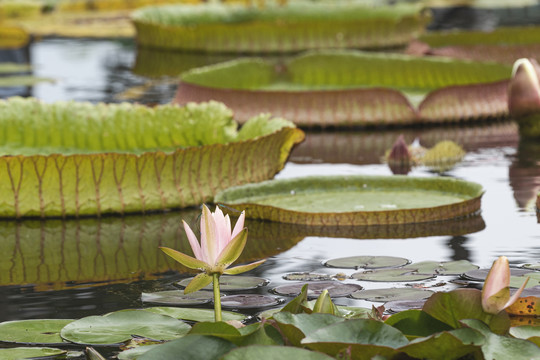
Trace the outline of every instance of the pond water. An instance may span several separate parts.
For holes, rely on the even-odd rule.
[[[538,262],[540,258],[540,228],[534,203],[540,187],[540,143],[520,141],[514,122],[495,122],[463,126],[365,130],[307,131],[306,141],[295,149],[284,169],[275,177],[286,178],[310,175],[392,175],[391,170],[379,159],[401,133],[408,143],[418,137],[424,146],[432,146],[438,140],[451,139],[462,144],[467,151],[464,161],[443,175],[479,183],[485,188],[481,216],[448,224],[430,224],[428,228],[354,229],[342,232],[291,230],[284,225],[247,225],[251,228],[262,227],[250,236],[247,261],[261,253],[272,255],[265,264],[249,274],[270,279],[270,284],[257,292],[264,293],[271,288],[288,282],[281,277],[288,272],[310,271],[332,274],[340,271],[349,274],[354,270],[330,269],[321,265],[323,261],[331,258],[358,255],[384,255],[404,257],[414,262],[426,260],[444,261],[465,259],[486,268],[500,255],[506,255],[513,265]],[[141,307],[140,295],[142,291],[171,289],[173,282],[189,274],[181,274],[157,249],[158,245],[176,246],[182,233],[179,221],[183,218],[195,227],[199,209],[188,209],[177,213],[96,220],[0,222],[0,245],[3,255],[0,284],[0,321],[35,318],[75,318],[127,308]],[[12,90],[11,94],[31,95],[48,102],[63,100],[118,102],[144,91],[144,97],[136,100],[148,104],[167,103],[175,96],[176,80],[146,78],[132,73],[136,60],[136,49],[132,41],[48,39],[32,44],[28,54],[36,75],[56,79],[55,83]],[[437,176],[426,168],[414,168],[410,176]],[[371,304],[341,297],[335,303],[364,306]],[[369,288],[388,287],[388,283],[372,283],[346,280]],[[453,278],[440,278],[423,282],[428,286]]]

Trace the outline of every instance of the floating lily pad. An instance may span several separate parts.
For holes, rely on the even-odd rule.
[[[181,104],[204,101],[212,99],[222,102],[234,110],[237,120],[242,121],[255,115],[256,110],[290,118],[299,126],[335,126],[414,125],[422,122],[439,123],[466,120],[482,120],[488,117],[508,117],[507,96],[508,83],[511,73],[511,67],[503,64],[392,54],[376,54],[372,52],[335,50],[313,52],[295,57],[285,62],[257,59],[240,59],[190,70],[183,74],[174,102]]]
[[[4,200],[0,208],[0,217],[18,218],[28,216],[41,217],[54,216],[58,217],[155,211],[190,206],[211,200],[215,193],[229,186],[267,179],[282,168],[292,146],[303,138],[303,134],[288,121],[261,116],[239,131],[230,110],[218,103],[190,104],[184,107],[165,105],[149,108],[141,105],[123,104],[98,104],[67,102],[47,104],[34,99],[11,98],[0,102],[0,114],[4,136],[0,150],[0,177],[12,180],[0,184],[0,193]],[[229,176],[228,170],[235,172],[236,176]]]
[[[466,260],[459,260],[457,261],[438,262],[432,261],[427,261],[409,264],[403,268],[406,269],[416,270],[420,273],[424,274],[445,275],[459,275],[467,272],[473,270],[480,268]]]
[[[28,320],[10,321],[0,323],[0,342],[7,342],[31,344],[59,344],[63,343],[60,333],[63,327],[74,320],[69,319],[32,319]]]
[[[334,277],[333,275],[325,274],[314,273],[304,272],[297,272],[295,273],[290,273],[283,276],[283,279],[291,281],[331,281],[335,278]]]
[[[256,359],[270,358],[275,359],[285,359],[308,360],[330,360],[334,358],[320,352],[310,351],[309,350],[297,347],[292,347],[261,345],[251,345],[253,346],[242,347],[234,349],[222,357],[223,360],[233,360]]]
[[[60,349],[45,347],[17,347],[15,348],[0,348],[0,358],[7,360],[33,359],[37,358],[42,359],[54,359],[61,355],[66,354],[68,351]]]
[[[434,292],[427,290],[423,290],[412,288],[387,288],[385,289],[375,289],[363,290],[357,291],[351,294],[351,298],[360,299],[376,302],[385,302],[401,300],[417,300],[426,299],[431,296]]]
[[[317,298],[324,290],[328,290],[330,297],[342,297],[347,296],[358,290],[362,289],[361,285],[353,284],[347,284],[335,281],[321,281],[319,282],[300,283],[283,285],[273,288],[272,291],[277,294],[287,296],[296,296],[300,293],[303,286],[308,284],[308,298]]]
[[[236,276],[222,275],[219,282],[221,291],[236,291],[251,290],[267,285],[269,282],[269,280],[263,278],[246,276]],[[177,283],[179,286],[186,287],[193,278],[192,277],[184,279]],[[202,289],[213,290],[213,285],[211,284]]]
[[[185,321],[201,322],[214,321],[214,310],[206,309],[189,308],[171,307],[151,307],[149,308],[145,308],[144,311],[165,315],[178,319],[187,320]],[[240,313],[228,311],[222,311],[222,317],[223,321],[235,320],[240,321],[246,320],[248,316]]]
[[[248,217],[288,223],[335,226],[356,225],[397,224],[436,221],[466,216],[476,213],[480,208],[480,201],[483,191],[480,185],[456,179],[439,177],[419,178],[403,176],[314,176],[310,177],[275,180],[235,187],[223,191],[215,197],[215,201],[228,207],[245,209]]]
[[[530,264],[525,264],[522,266],[524,269],[533,270],[540,270],[540,263],[532,263]]]
[[[422,309],[423,306],[427,299],[419,299],[415,300],[402,300],[390,301],[384,304],[385,310],[391,313],[396,313],[407,310],[414,309]]]
[[[133,335],[141,336],[159,340],[171,340],[182,336],[189,332],[191,327],[185,323],[172,317],[153,313],[148,311],[136,310],[123,310],[100,316],[91,316],[76,320],[65,326],[61,331],[62,338],[68,341],[81,344],[89,344],[112,345],[117,344],[131,339]]]
[[[471,270],[464,273],[462,275],[463,278],[468,280],[479,281],[484,281],[489,273],[490,269],[479,269],[475,270]],[[523,276],[535,272],[531,270],[530,270],[514,268],[510,268],[510,272],[511,276],[515,277],[518,276]]]
[[[186,294],[181,290],[170,290],[166,291],[163,291],[151,293],[142,293],[141,298],[142,302],[158,304],[169,305],[196,305],[208,303],[212,301],[213,297],[213,293],[208,291],[199,291],[192,293]]]
[[[226,296],[221,299],[221,304],[223,308],[234,309],[258,309],[267,307],[276,306],[283,303],[283,299],[271,296],[266,295],[254,294],[239,294],[237,295],[232,295]]]
[[[421,11],[422,7],[417,4],[403,4],[396,6],[365,4],[365,1],[323,2],[308,3],[292,1],[283,6],[268,6],[262,11],[258,8],[241,5],[221,4],[179,5],[151,7],[135,11],[132,16],[137,32],[137,43],[143,46],[191,51],[259,53],[264,52],[290,52],[322,47],[343,48],[347,47],[362,48],[372,48],[402,45],[408,42],[417,34],[422,32],[429,17]]]
[[[386,282],[393,282],[416,281],[426,280],[428,279],[435,278],[435,275],[429,274],[423,274],[419,273],[415,270],[407,269],[380,269],[376,270],[371,270],[360,272],[355,273],[350,276],[353,278],[359,280],[365,281]]]
[[[324,265],[329,267],[340,268],[350,268],[355,269],[362,268],[371,269],[392,267],[396,267],[405,265],[411,262],[407,259],[398,257],[386,256],[353,256],[351,257],[347,257],[332,259],[325,262]]]

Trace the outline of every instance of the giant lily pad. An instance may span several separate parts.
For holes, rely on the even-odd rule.
[[[276,180],[236,187],[224,191],[216,196],[215,201],[230,207],[245,209],[248,217],[288,223],[335,226],[356,225],[395,224],[436,221],[466,216],[476,213],[480,208],[480,199],[482,195],[481,185],[449,178],[416,178],[400,176],[385,177],[381,176],[328,176],[326,177],[311,177]]]
[[[5,342],[32,344],[59,344],[63,343],[60,333],[63,327],[73,321],[69,319],[32,319],[28,320],[10,321],[0,323],[0,341]]]
[[[255,115],[255,110],[268,112],[291,119],[299,126],[403,125],[430,122],[437,123],[467,119],[481,119],[507,116],[507,87],[512,69],[507,65],[430,57],[416,57],[394,54],[378,54],[343,50],[339,51],[318,51],[295,57],[286,62],[257,59],[241,59],[190,70],[182,75],[175,102],[182,104],[192,101],[204,101],[211,99],[222,101],[234,110],[238,120],[243,121]]]
[[[144,212],[189,206],[211,200],[215,193],[228,186],[267,179],[281,169],[292,146],[303,138],[303,133],[284,120],[258,117],[237,132],[231,111],[219,103],[190,104],[185,107],[166,105],[151,109],[143,106],[126,104],[112,105],[68,102],[64,103],[46,104],[33,99],[13,98],[0,102],[2,145],[0,149],[0,177],[7,179],[0,188],[3,201],[0,205],[0,217],[49,216],[76,216],[112,213]]]
[[[364,1],[356,1],[324,3],[302,2],[291,1],[285,6],[271,6],[264,8],[217,4],[185,5],[150,7],[136,11],[131,15],[137,31],[137,42],[143,46],[196,51],[257,53],[266,52],[286,52],[325,47],[342,48],[348,47],[363,48],[387,47],[405,44],[421,32],[429,18],[422,10],[422,5],[376,6],[366,5]]]
[[[64,327],[61,331],[62,338],[68,341],[81,344],[92,344],[111,345],[120,343],[129,340],[135,335],[146,337],[157,340],[170,340],[181,337],[189,331],[191,327],[185,323],[169,316],[157,314],[151,312],[139,310],[122,310],[102,316],[90,316],[72,322]]]

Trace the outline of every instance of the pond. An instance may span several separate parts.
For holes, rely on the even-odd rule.
[[[500,255],[506,255],[513,266],[538,262],[540,255],[540,227],[534,202],[540,189],[540,144],[519,140],[516,123],[496,121],[465,126],[307,131],[305,141],[294,149],[286,166],[276,177],[281,179],[310,175],[392,175],[391,170],[380,159],[401,133],[409,144],[417,137],[424,146],[432,146],[439,140],[450,139],[460,143],[467,152],[464,161],[443,175],[480,183],[485,189],[481,215],[451,223],[436,223],[429,226],[373,229],[360,228],[342,232],[288,230],[285,225],[246,224],[250,229],[260,227],[250,238],[246,257],[256,258],[261,252],[270,256],[267,262],[248,274],[269,279],[268,285],[256,291],[267,295],[269,289],[289,282],[282,278],[286,273],[308,271],[331,274],[342,272],[349,274],[355,271],[323,267],[322,262],[332,258],[357,255],[380,255],[404,257],[414,262],[423,261],[467,260],[483,268],[488,267]],[[175,246],[181,233],[181,218],[196,227],[199,209],[188,209],[178,212],[145,216],[108,217],[100,219],[0,222],[0,244],[3,254],[0,294],[0,321],[36,318],[76,318],[120,309],[141,307],[140,292],[173,289],[172,283],[190,274],[182,273],[156,249],[160,245]],[[170,78],[151,79],[133,73],[137,52],[134,41],[47,39],[31,44],[28,55],[36,75],[54,79],[55,83],[42,83],[29,88],[10,89],[1,96],[15,95],[34,96],[47,102],[62,100],[102,102],[138,101],[146,104],[167,103],[175,96],[177,81]],[[444,288],[453,288],[448,281],[456,277],[438,277],[421,283],[428,287],[445,282]],[[368,302],[339,297],[336,304],[370,306]],[[388,287],[388,283],[345,280],[369,288]],[[438,175],[425,168],[417,167],[408,175],[426,177]]]

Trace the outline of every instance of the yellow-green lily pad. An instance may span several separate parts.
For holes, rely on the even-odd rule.
[[[463,217],[474,214],[480,210],[480,199],[483,193],[482,187],[477,184],[451,178],[435,177],[418,178],[402,176],[314,176],[308,177],[276,180],[230,188],[218,194],[215,198],[216,202],[232,208],[245,209],[248,217],[286,223],[294,223],[312,225],[340,226],[351,225],[373,225],[428,222]]]
[[[146,311],[158,314],[165,315],[178,319],[188,321],[197,322],[214,321],[214,310],[208,309],[189,308],[175,307],[152,307],[143,309]],[[223,321],[235,320],[240,321],[247,320],[248,316],[240,313],[229,311],[222,311],[222,317]]]
[[[332,259],[325,262],[324,265],[329,267],[340,268],[349,268],[356,269],[360,268],[371,269],[392,267],[396,267],[405,265],[411,262],[407,259],[398,257],[388,256],[350,256],[352,257],[347,257]]]
[[[67,353],[67,351],[60,349],[45,347],[18,347],[14,348],[4,348],[0,349],[0,357],[5,360],[35,359],[37,358],[42,359],[54,359],[58,357]]]
[[[431,291],[412,288],[386,288],[384,289],[375,289],[363,290],[357,291],[351,294],[351,297],[357,299],[361,299],[374,302],[385,302],[401,300],[419,300],[426,299],[434,293]]]
[[[74,320],[68,319],[31,319],[27,320],[9,321],[0,323],[0,342],[31,344],[46,344],[51,345],[64,343],[59,333],[63,327],[72,322]]]
[[[209,291],[199,291],[192,293],[186,294],[181,290],[169,290],[165,291],[161,291],[152,293],[141,293],[141,301],[144,303],[149,303],[167,305],[176,305],[180,306],[193,305],[198,305],[208,303],[212,301],[213,297],[213,293]]]
[[[415,263],[410,264],[404,267],[404,269],[410,269],[418,271],[420,273],[439,275],[459,275],[467,272],[473,270],[480,268],[466,260],[459,260],[457,261],[438,262],[432,261],[426,261]]]
[[[252,290],[266,285],[270,282],[268,279],[256,277],[246,276],[240,276],[222,275],[219,282],[221,291],[231,291]],[[194,278],[192,277],[181,280],[177,284],[182,287],[186,287],[191,281]],[[211,284],[203,288],[206,290],[213,290],[213,285]]]

